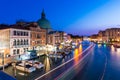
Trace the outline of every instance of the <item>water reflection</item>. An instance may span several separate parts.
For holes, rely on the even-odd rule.
[[[116,48],[116,58],[120,60],[120,48]]]
[[[120,53],[120,48],[117,48],[117,53]]]
[[[44,61],[45,66],[45,70],[47,73],[50,69],[50,61],[48,57],[46,57]]]
[[[82,45],[80,45],[79,48],[79,54],[83,53],[82,52]]]
[[[104,48],[105,47],[108,45],[104,44]]]
[[[120,48],[117,48],[112,45],[111,46],[111,52],[110,52],[113,57],[111,57],[115,60],[120,60]]]
[[[99,49],[102,45],[100,44],[98,44]]]
[[[111,45],[111,52],[115,52],[115,49],[113,45]]]
[[[78,56],[81,55],[82,51],[82,45],[79,45],[79,48],[76,48],[74,52],[74,58],[75,64],[78,63],[80,57]]]

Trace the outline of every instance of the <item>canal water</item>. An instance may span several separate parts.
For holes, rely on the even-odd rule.
[[[37,60],[43,63],[45,66],[43,69],[38,69],[35,71],[31,73],[25,73],[21,71],[17,70],[14,70],[12,66],[9,66],[9,67],[5,69],[5,72],[14,77],[18,80],[33,80],[38,77],[45,73],[58,66],[62,64],[72,58],[76,56],[78,56],[76,55],[80,52],[79,51],[81,52],[87,48],[90,44],[88,43],[82,43],[84,44],[80,44],[80,46],[79,46],[68,55],[64,57],[66,58],[59,59],[55,61],[55,60],[50,58],[46,56],[42,56],[36,59]]]
[[[92,54],[92,56],[88,63],[78,74],[78,75],[75,76],[73,80],[120,80],[120,48],[116,48],[112,45],[100,44],[96,44],[96,45]]]

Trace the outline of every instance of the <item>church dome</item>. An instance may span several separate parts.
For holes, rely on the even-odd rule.
[[[45,16],[44,9],[41,14],[41,20],[40,18],[37,22],[40,27],[44,29],[51,29],[51,26],[49,20],[47,20]]]

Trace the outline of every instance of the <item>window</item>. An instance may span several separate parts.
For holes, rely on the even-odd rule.
[[[16,50],[13,50],[13,54],[15,55],[16,54]]]
[[[24,37],[26,34],[26,32],[24,32]]]
[[[28,32],[26,32],[26,36],[28,36]]]
[[[18,39],[17,41],[17,45],[20,45],[20,41]]]
[[[13,31],[13,34],[16,35],[16,31]]]
[[[17,31],[17,36],[20,36],[20,31]]]
[[[21,45],[23,45],[23,40],[21,40]]]
[[[37,34],[37,38],[41,38],[40,34]]]
[[[24,52],[26,52],[26,48],[24,48]]]
[[[26,45],[28,45],[28,38],[26,41]]]
[[[17,54],[21,54],[19,53],[20,51],[18,48],[17,50]]]
[[[16,40],[14,40],[13,45],[14,46],[16,46]]]
[[[24,45],[26,45],[26,40],[24,38]]]
[[[21,36],[23,36],[23,32],[21,30]]]

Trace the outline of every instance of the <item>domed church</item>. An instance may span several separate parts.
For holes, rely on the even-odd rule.
[[[46,19],[46,14],[45,16],[44,8],[41,14],[41,20],[40,18],[37,22],[40,27],[44,29],[48,30],[49,33],[49,30],[53,29],[51,28],[51,24],[50,24],[49,20]]]
[[[38,20],[37,23],[40,27],[41,28],[46,30],[46,45],[48,42],[48,34],[51,30],[52,31],[51,25],[49,21],[49,20],[46,19],[46,14],[45,16],[44,8],[41,14],[41,19]]]

